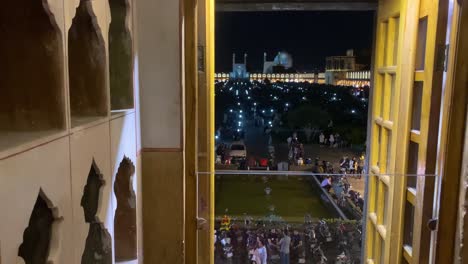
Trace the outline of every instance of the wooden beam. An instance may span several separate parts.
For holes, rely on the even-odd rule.
[[[198,97],[198,145],[199,149],[198,156],[198,164],[199,172],[206,172],[202,174],[198,174],[198,217],[207,221],[198,227],[198,263],[214,263],[214,175],[205,173],[214,171],[214,0],[201,0],[198,5]]]
[[[426,6],[428,9],[426,14],[430,17],[428,26],[426,48],[424,76],[424,88],[421,115],[421,135],[420,139],[424,139],[419,145],[418,174],[434,175],[436,170],[438,151],[439,127],[442,94],[443,76],[443,68],[437,67],[437,60],[440,47],[445,47],[448,10],[448,0],[442,0],[433,2],[427,0],[422,2],[420,9],[420,17],[425,14],[421,14],[422,7]],[[419,246],[413,246],[413,261],[417,263],[426,263],[430,262],[430,249],[432,231],[426,226],[433,216],[434,194],[436,182],[436,178],[432,176],[418,176],[417,185],[415,212],[415,219],[413,233],[413,242],[419,242]],[[415,78],[419,75],[415,74]]]
[[[454,258],[455,238],[457,223],[457,217],[459,206],[459,191],[462,160],[466,122],[468,94],[467,90],[468,78],[468,64],[465,62],[468,57],[468,34],[466,34],[468,27],[468,4],[465,0],[461,5],[457,41],[450,45],[456,47],[455,60],[449,63],[449,68],[454,66],[454,74],[453,87],[448,87],[453,89],[450,101],[448,129],[444,161],[442,168],[442,178],[438,227],[436,253],[436,258],[435,263],[452,263]]]
[[[397,74],[396,85],[397,89],[396,98],[399,98],[395,107],[397,112],[395,116],[394,125],[396,136],[395,141],[398,142],[398,155],[395,155],[395,169],[394,173],[398,175],[405,175],[407,171],[408,145],[410,137],[410,133],[408,133],[410,127],[411,105],[411,97],[414,78],[414,72],[417,30],[420,0],[400,1],[400,25],[399,38]],[[389,257],[388,263],[401,263],[401,259],[403,255],[403,236],[406,195],[407,190],[406,185],[407,177],[396,177],[394,182],[393,193],[394,191],[393,202],[392,219],[390,223],[391,227],[391,236],[388,251],[392,251]]]
[[[242,1],[232,2],[227,2],[219,1],[216,7],[216,11],[229,12],[258,12],[265,11],[269,12],[274,11],[373,11],[377,9],[377,3],[375,2],[364,1],[348,2],[332,2],[328,1],[316,2],[318,1],[310,2],[306,1],[300,2],[289,2],[280,0],[272,3],[261,3],[251,2],[247,3]]]
[[[184,75],[185,112],[184,135],[184,161],[185,183],[185,257],[184,262],[187,264],[196,264],[197,262],[197,216],[197,152],[198,133],[197,124],[198,120],[197,111],[198,107],[197,58],[197,0],[182,0],[184,39],[183,47],[184,69],[183,67]]]

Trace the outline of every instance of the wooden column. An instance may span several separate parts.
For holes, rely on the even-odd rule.
[[[197,177],[198,164],[197,160],[198,150],[197,144],[198,140],[198,92],[197,88],[198,84],[197,67],[197,0],[183,0],[183,29],[184,69],[184,92],[185,96],[184,149],[185,193],[185,263],[189,264],[193,263],[197,263]]]
[[[457,226],[457,218],[456,216],[459,211],[459,195],[460,177],[465,137],[467,107],[468,87],[468,66],[467,62],[468,54],[468,3],[464,0],[460,7],[460,17],[456,42],[452,43],[456,48],[455,60],[448,67],[454,66],[453,87],[452,95],[449,100],[448,115],[449,116],[446,146],[444,155],[445,159],[442,170],[442,178],[439,215],[436,254],[435,263],[453,263],[455,234]]]
[[[214,174],[207,173],[214,171],[214,109],[214,0],[204,0],[199,2],[198,7],[198,111],[198,172],[205,172],[198,175],[198,217],[207,221],[206,223],[198,227],[198,263],[214,263],[214,251],[213,247],[214,241]]]

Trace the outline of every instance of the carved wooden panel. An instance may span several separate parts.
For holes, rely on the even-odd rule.
[[[53,211],[49,207],[46,200],[43,198],[44,194],[40,191],[35,204],[30,218],[28,227],[25,230],[23,234],[23,242],[19,248],[18,255],[23,259],[26,264],[42,264],[47,263],[47,259],[49,255],[51,236],[52,238],[52,225],[54,221]]]
[[[17,0],[13,1],[3,1],[0,10],[0,83],[1,90],[0,103],[0,130],[19,131],[58,129],[65,127],[63,76],[63,56],[62,37],[54,16],[49,9],[47,1],[39,0]]]
[[[114,185],[114,190],[117,200],[117,206],[115,214],[114,225],[115,249],[115,255],[116,261],[122,261],[137,259],[136,207],[136,197],[133,189],[132,178],[135,172],[135,166],[129,158],[124,157],[119,166]]]
[[[106,74],[106,52],[103,38],[95,16],[92,10],[91,0],[81,0],[70,28],[68,37],[70,98],[72,121],[74,117],[81,116],[101,116],[106,115],[107,111]]]
[[[86,222],[90,224],[89,231],[86,241],[85,248],[82,257],[82,264],[112,264],[112,239],[108,231],[96,216],[100,200],[100,188],[104,185],[104,181],[95,162],[93,161],[84,190],[81,202],[83,209]]]
[[[112,110],[133,108],[134,103],[133,94],[133,78],[132,42],[130,33],[127,25],[129,10],[128,0],[111,0],[109,1],[111,12],[111,22],[109,32],[109,58],[111,101],[111,108]]]

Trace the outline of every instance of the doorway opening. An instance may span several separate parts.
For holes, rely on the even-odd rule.
[[[264,257],[262,249],[266,252],[268,263],[278,263],[283,260],[300,263],[324,263],[328,260],[341,259],[357,263],[361,261],[364,206],[367,126],[368,117],[375,11],[300,11],[265,12],[216,12],[215,123],[216,162],[214,215],[215,219],[215,263],[249,263],[252,259]]]

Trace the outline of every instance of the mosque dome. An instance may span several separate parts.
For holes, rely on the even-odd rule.
[[[277,56],[276,56],[274,60],[274,64],[278,66],[280,65],[286,68],[291,68],[293,65],[293,61],[292,57],[289,53],[285,52],[279,52]]]

